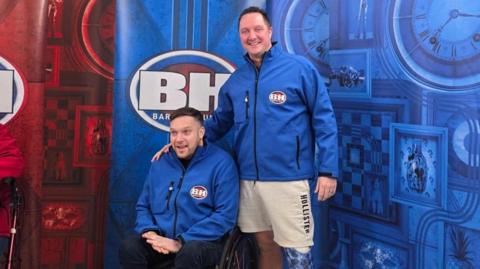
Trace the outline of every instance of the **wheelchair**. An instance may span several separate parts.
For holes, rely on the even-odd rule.
[[[224,248],[222,256],[220,260],[219,265],[217,265],[216,269],[258,269],[258,258],[259,252],[257,244],[254,235],[250,234],[242,233],[238,227],[234,227],[236,228],[231,232]]]
[[[19,223],[18,216],[21,209],[22,200],[22,196],[19,191],[15,178],[4,178],[0,180],[3,186],[0,187],[6,187],[10,188],[10,201],[6,204],[2,205],[2,207],[9,207],[10,212],[10,217],[9,222],[10,226],[10,232],[9,243],[7,249],[6,256],[0,258],[2,268],[10,269],[19,267],[20,261],[18,253],[17,255],[18,242],[17,238],[18,236],[17,232],[18,232]]]

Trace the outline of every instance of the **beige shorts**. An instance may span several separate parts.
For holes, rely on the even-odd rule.
[[[313,245],[313,241],[314,225],[311,211],[310,192],[309,184],[308,180],[290,181],[261,182],[259,181],[241,180],[240,184],[240,205],[238,221],[238,225],[242,232],[251,233],[265,231],[273,231],[274,237],[274,241],[282,247],[295,248],[309,247]]]

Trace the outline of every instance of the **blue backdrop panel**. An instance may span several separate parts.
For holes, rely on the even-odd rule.
[[[235,0],[219,1],[186,0],[170,1],[146,0],[140,1],[116,0],[116,42],[113,126],[112,166],[110,178],[109,209],[107,219],[107,235],[105,247],[105,268],[119,268],[118,259],[118,247],[122,238],[132,232],[135,219],[135,211],[134,207],[148,169],[152,155],[168,141],[168,112],[181,102],[172,102],[174,95],[157,88],[150,89],[147,79],[159,79],[157,72],[163,70],[167,72],[181,74],[180,81],[173,80],[171,85],[181,87],[182,93],[178,94],[180,101],[188,100],[189,104],[200,106],[205,102],[193,100],[197,98],[206,99],[209,106],[204,113],[206,117],[214,109],[211,97],[202,95],[199,89],[189,84],[192,73],[208,74],[215,79],[215,89],[210,89],[209,94],[216,98],[215,91],[234,69],[236,65],[242,64],[243,50],[238,40],[237,19],[240,12],[246,7],[252,5],[265,6],[265,1],[239,1]],[[156,105],[141,94],[149,94],[149,90],[160,95]],[[186,80],[184,88],[181,84],[182,76]],[[166,94],[166,100],[162,99],[162,94]]]
[[[326,204],[314,204],[315,213],[329,214],[328,233],[324,232],[326,223],[317,221],[314,254],[316,269],[323,260],[333,268],[480,268],[480,257],[477,252],[480,235],[480,64],[480,19],[480,5],[479,1],[342,0],[234,1],[137,1],[117,0],[117,21],[114,111],[113,164],[111,173],[105,268],[117,268],[117,251],[119,240],[131,231],[135,215],[133,206],[142,184],[152,154],[167,141],[168,111],[172,106],[169,98],[176,100],[176,104],[187,103],[202,107],[206,117],[213,109],[212,98],[198,95],[198,87],[190,87],[191,73],[197,73],[201,84],[209,77],[216,87],[206,87],[215,100],[215,89],[235,66],[242,63],[242,50],[238,40],[236,26],[238,14],[244,7],[254,4],[266,5],[271,16],[275,40],[289,52],[305,56],[316,66],[328,85],[339,127],[340,174],[337,193],[327,209]],[[160,70],[182,74],[175,78],[186,94],[159,88],[152,89],[162,98],[157,106],[141,96],[151,81],[161,81],[155,72]],[[195,102],[193,96],[204,99]]]
[[[480,234],[480,71],[480,19],[480,3],[476,1],[350,0],[290,0],[268,2],[274,28],[274,37],[288,52],[303,55],[315,64],[325,78],[329,88],[339,128],[340,173],[337,192],[329,207],[329,263],[332,268],[480,268],[477,242]]]

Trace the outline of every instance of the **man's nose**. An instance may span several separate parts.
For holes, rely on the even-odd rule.
[[[185,138],[185,136],[181,134],[178,134],[175,138],[176,141],[183,141]]]

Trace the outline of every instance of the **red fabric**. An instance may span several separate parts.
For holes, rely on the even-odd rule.
[[[24,166],[22,155],[13,137],[9,133],[7,129],[4,125],[0,124],[0,180],[9,177],[13,177],[18,178],[22,175]],[[9,221],[10,217],[10,210],[9,206],[10,202],[10,186],[4,182],[0,182],[0,236],[9,236],[10,225]]]
[[[23,172],[24,165],[22,155],[19,149],[16,145],[16,142],[13,137],[9,134],[8,129],[4,125],[0,124],[0,179],[7,177],[13,177],[17,178],[21,176]]]

